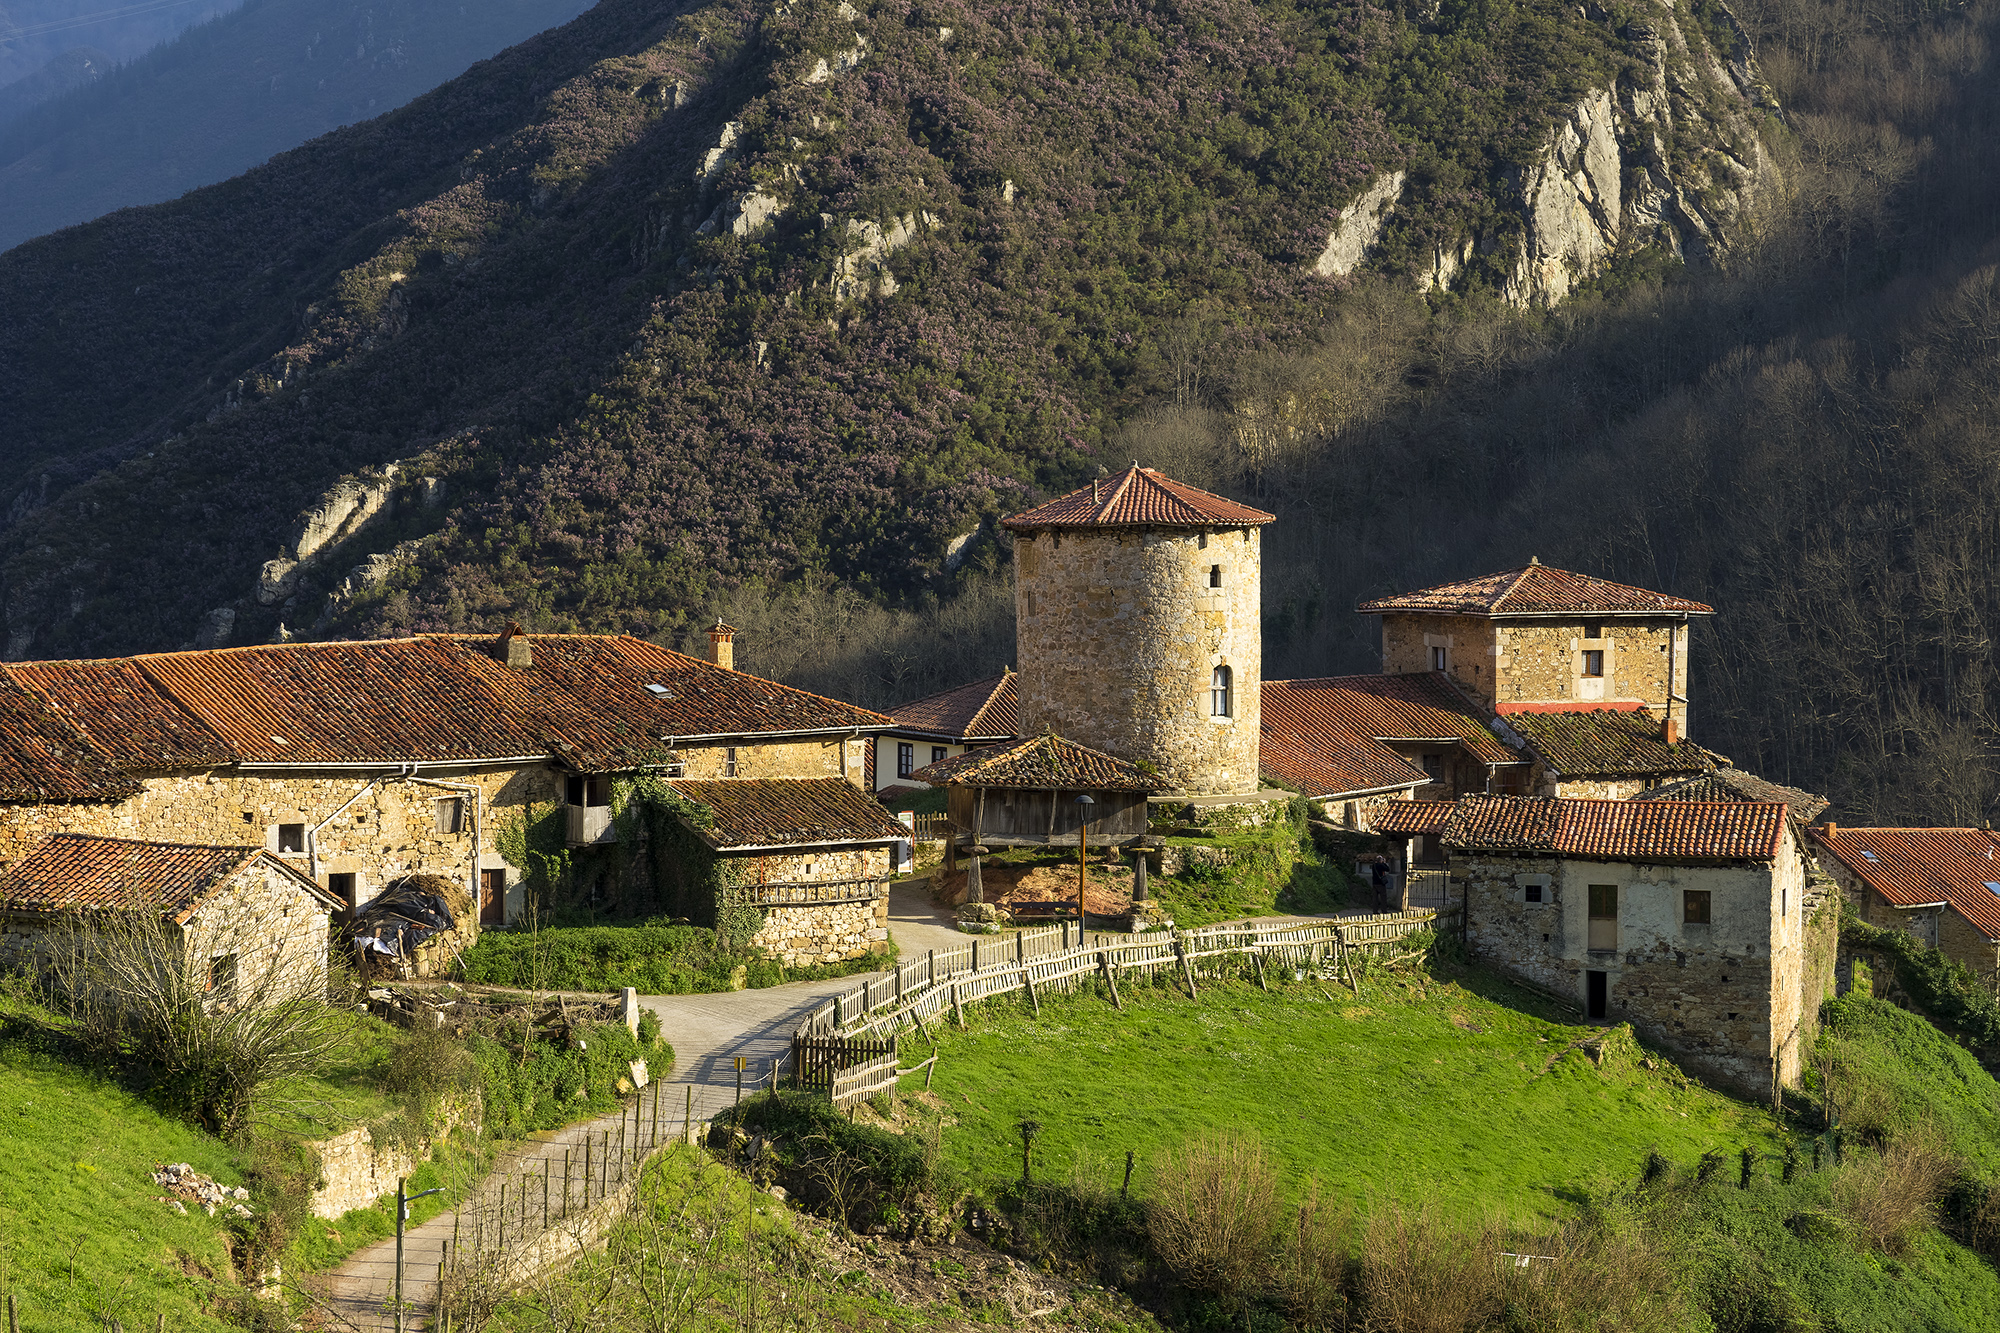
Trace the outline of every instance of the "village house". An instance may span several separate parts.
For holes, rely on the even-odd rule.
[[[1830,823],[1812,829],[1809,836],[1818,862],[1834,879],[1847,903],[1868,924],[1902,931],[1969,968],[1987,987],[2000,992],[2000,836],[1990,830],[1965,828],[1849,828]]]
[[[877,736],[873,762],[873,789],[879,793],[897,789],[922,790],[928,786],[913,776],[918,769],[978,747],[1011,741],[1018,735],[1018,680],[1010,669],[999,675],[901,704],[892,709],[893,727]]]
[[[1467,941],[1474,955],[1581,1005],[1592,1021],[1629,1021],[1639,1033],[1706,1078],[1750,1096],[1769,1098],[1795,1079],[1826,978],[1807,975],[1806,864],[1783,804],[1469,796],[1457,802],[1440,835],[1465,903]],[[1830,914],[1820,914],[1815,927],[1825,932]]]
[[[1531,562],[1525,567],[1361,602],[1359,612],[1382,616],[1382,671],[1392,674],[1440,673],[1498,723],[1500,733],[1535,762],[1525,790],[1541,795],[1618,798],[1707,772],[1724,760],[1684,741],[1689,732],[1689,628],[1694,618],[1714,614],[1705,604]]]
[[[0,666],[0,864],[18,863],[54,833],[262,849],[355,913],[384,885],[414,874],[435,874],[465,885],[484,926],[506,925],[523,916],[522,865],[508,861],[502,834],[555,824],[557,840],[581,851],[617,843],[616,784],[641,774],[685,780],[863,781],[868,750],[888,717],[730,670],[730,632],[720,624],[710,633],[716,660],[705,662],[626,635],[430,635],[398,640],[293,644]],[[663,907],[699,919],[713,917],[713,902],[664,903],[644,880],[646,857],[626,858],[626,907]]]
[[[72,919],[106,914],[157,920],[190,979],[218,1004],[254,1003],[262,997],[287,998],[325,986],[329,915],[340,903],[291,864],[258,847],[200,846],[59,834],[47,838],[0,877],[0,973],[23,967],[37,972],[68,951],[63,935]]]

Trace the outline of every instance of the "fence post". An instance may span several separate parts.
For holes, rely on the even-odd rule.
[[[966,1026],[958,985],[953,984],[950,989],[950,994],[952,1007],[957,1026],[960,1030],[964,1030]]]
[[[1109,989],[1111,998],[1115,1008],[1122,1012],[1122,1003],[1118,991],[1115,976],[1112,972],[1107,951],[1100,950],[1097,955],[1099,964]]]

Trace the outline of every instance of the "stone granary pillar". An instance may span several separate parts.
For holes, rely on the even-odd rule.
[[[1134,877],[1132,895],[1132,902],[1135,906],[1147,899],[1148,854],[1145,848],[1140,848],[1135,851],[1133,858],[1133,867]]]

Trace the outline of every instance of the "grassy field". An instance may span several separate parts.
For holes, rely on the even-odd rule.
[[[163,1193],[149,1177],[158,1163],[185,1162],[231,1186],[245,1183],[238,1156],[216,1138],[166,1117],[124,1087],[87,1072],[5,1026],[0,1037],[0,1143],[4,1143],[5,1170],[0,1170],[0,1293],[18,1296],[24,1331],[103,1327],[115,1316],[128,1328],[151,1328],[160,1313],[176,1331],[230,1328],[218,1315],[219,1305],[234,1296],[223,1225],[194,1209],[185,1217],[155,1199]]]
[[[1012,999],[975,1007],[969,1031],[943,1033],[935,1089],[956,1122],[944,1135],[945,1159],[975,1185],[1019,1178],[1021,1120],[1037,1120],[1040,1170],[1055,1176],[1122,1171],[1125,1151],[1134,1151],[1141,1184],[1153,1155],[1208,1129],[1249,1128],[1282,1160],[1296,1187],[1316,1175],[1346,1195],[1436,1200],[1468,1218],[1496,1208],[1516,1221],[1567,1213],[1564,1194],[1636,1178],[1650,1150],[1691,1163],[1709,1150],[1776,1149],[1770,1115],[1690,1083],[1662,1061],[1647,1070],[1626,1040],[1599,1066],[1574,1044],[1599,1031],[1562,1022],[1527,996],[1474,973],[1465,984],[1369,984],[1362,1000],[1316,983],[1281,982],[1270,995],[1243,983],[1206,987],[1199,1002],[1164,987],[1125,983],[1123,1015],[1093,994],[1046,999],[1039,1021]]]

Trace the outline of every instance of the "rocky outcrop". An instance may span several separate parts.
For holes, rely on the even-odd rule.
[[[1309,268],[1321,277],[1343,276],[1359,265],[1380,234],[1385,221],[1403,194],[1406,175],[1400,170],[1379,176],[1361,196],[1339,214],[1328,236],[1326,247]]]
[[[887,229],[873,221],[847,220],[845,230],[850,248],[834,262],[831,282],[836,298],[844,302],[871,294],[885,296],[893,294],[898,285],[886,262],[889,255],[916,239],[920,229],[935,229],[940,220],[928,211],[908,213],[891,219]],[[831,227],[834,222],[833,216],[822,214],[822,226]]]
[[[1553,128],[1542,150],[1508,179],[1514,205],[1505,221],[1488,234],[1464,235],[1424,247],[1410,268],[1422,291],[1448,291],[1481,258],[1508,302],[1521,307],[1558,304],[1617,256],[1654,246],[1690,263],[1724,263],[1745,216],[1776,183],[1776,172],[1759,135],[1759,115],[1778,109],[1758,71],[1748,36],[1724,8],[1715,9],[1733,39],[1725,59],[1669,0],[1651,0],[1626,20],[1620,34],[1638,60],[1610,86],[1589,90]],[[1362,264],[1392,223],[1405,189],[1403,172],[1382,173],[1337,219],[1310,271],[1326,277],[1340,277]]]

